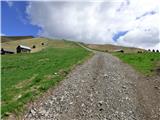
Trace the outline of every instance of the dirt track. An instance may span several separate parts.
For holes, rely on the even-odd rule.
[[[130,67],[111,55],[106,53],[101,53],[97,52],[93,57],[82,65],[79,66],[69,74],[65,80],[64,80],[46,97],[32,106],[25,115],[25,120],[160,120],[160,93],[160,89],[158,88],[154,89],[150,83],[149,84],[150,80],[146,80],[142,78]]]

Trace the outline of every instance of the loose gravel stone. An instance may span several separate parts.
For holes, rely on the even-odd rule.
[[[148,120],[144,114],[144,110],[137,98],[138,92],[136,88],[136,80],[138,80],[137,74],[129,67],[127,66],[118,59],[109,54],[97,52],[92,58],[82,65],[79,66],[69,74],[63,82],[58,86],[54,89],[48,97],[41,101],[41,103],[36,106],[32,106],[37,109],[33,109],[27,110],[31,112],[26,113],[24,119],[27,120],[35,120],[33,119],[40,120]],[[156,115],[152,117],[157,117]]]

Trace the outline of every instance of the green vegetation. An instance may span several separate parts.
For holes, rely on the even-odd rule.
[[[155,74],[155,69],[158,67],[160,67],[160,53],[146,52],[142,53],[125,53],[127,54],[121,53],[114,53],[112,54],[118,57],[123,61],[131,65],[136,69],[146,75],[151,75]]]
[[[2,112],[1,110],[2,116],[2,117],[6,116],[11,113],[16,113],[16,114],[24,110],[24,105],[28,102],[33,100],[39,96],[44,92],[51,87],[55,86],[58,82],[62,80],[74,66],[76,64],[78,64],[82,62],[91,55],[88,51],[72,42],[69,42],[63,41],[63,47],[53,47],[57,45],[54,44],[52,47],[51,41],[49,47],[46,48],[39,52],[28,54],[24,54],[6,55],[2,56],[2,67],[1,65],[2,71],[2,77],[1,82],[2,88],[2,97],[1,104]]]

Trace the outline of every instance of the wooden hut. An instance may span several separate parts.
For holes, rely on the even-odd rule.
[[[26,46],[20,45],[19,46],[18,45],[16,49],[17,53],[24,53],[31,52],[31,48]]]
[[[10,54],[14,54],[14,52],[13,51],[5,50],[2,48],[1,49],[1,55]]]

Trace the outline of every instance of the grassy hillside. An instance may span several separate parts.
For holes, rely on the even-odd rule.
[[[4,43],[2,42],[7,42],[17,40],[28,39],[32,39],[34,37],[32,36],[1,36],[1,42]]]
[[[118,57],[123,61],[129,64],[142,73],[146,75],[153,75],[157,72],[159,72],[158,69],[160,70],[160,53],[147,52],[143,53],[138,53],[140,54],[134,53],[125,53],[127,54],[120,53],[114,53],[112,54]]]
[[[144,49],[129,47],[119,46],[107,44],[103,45],[92,44],[88,44],[87,47],[88,47],[95,50],[106,52],[115,52],[113,51],[123,49],[125,53],[137,53],[139,51],[146,51]]]
[[[2,88],[2,102],[1,100],[2,108],[2,117],[6,116],[11,113],[17,113],[23,110],[23,107],[26,103],[40,95],[48,89],[54,86],[65,77],[75,64],[77,64],[81,62],[85,59],[90,55],[90,52],[89,52],[72,42],[62,41],[48,41],[48,47],[39,52],[28,54],[22,54],[6,55],[2,56],[2,82],[1,80]]]
[[[32,48],[31,52],[34,53],[32,52],[37,52],[45,48],[50,47],[62,47],[63,49],[64,45],[66,46],[69,44],[64,44],[65,41],[59,40],[57,40],[53,39],[55,40],[51,40],[44,38],[30,38],[32,39],[28,39],[14,40],[10,41],[1,43],[1,47],[5,49],[6,50],[8,50],[16,52],[16,48],[18,45],[22,45],[27,46]],[[33,47],[33,45],[34,45],[37,47],[33,49],[32,47]],[[41,44],[44,43],[44,45]]]

